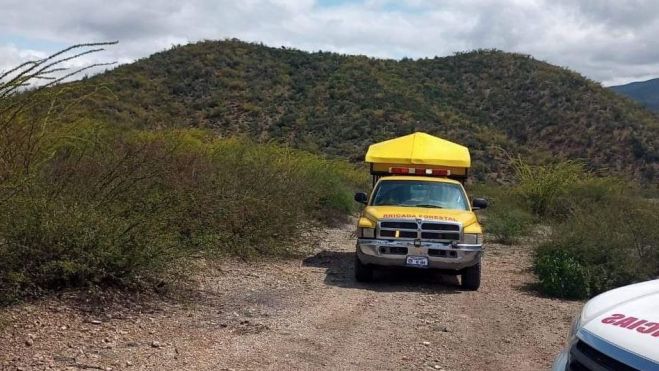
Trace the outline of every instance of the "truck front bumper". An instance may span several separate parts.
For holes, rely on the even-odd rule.
[[[446,243],[403,240],[361,239],[357,240],[357,253],[360,263],[379,266],[406,266],[406,260],[407,256],[422,256],[428,258],[428,268],[434,269],[453,270],[460,270],[477,264],[480,262],[483,249],[481,245],[476,245],[458,244],[454,246]]]
[[[566,371],[567,369],[568,355],[568,351],[566,350],[562,350],[559,354],[554,360],[551,371]]]

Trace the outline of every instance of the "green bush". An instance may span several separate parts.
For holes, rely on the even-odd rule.
[[[611,200],[624,194],[629,194],[631,185],[629,182],[612,176],[597,176],[586,169],[583,163],[576,161],[561,161],[544,165],[531,165],[517,158],[514,162],[516,178],[516,183],[510,191],[511,196],[522,201],[525,208],[537,217],[549,220],[560,220],[568,217],[578,211],[596,204],[605,204]]]
[[[528,234],[535,222],[534,217],[524,208],[525,204],[520,202],[519,196],[512,192],[510,186],[505,186],[487,183],[482,183],[469,186],[469,193],[475,196],[484,197],[489,201],[489,207],[484,212],[484,218],[483,223],[486,232],[493,237],[495,242],[506,244],[513,244],[518,242],[519,238]]]
[[[567,161],[541,166],[533,166],[520,160],[515,160],[514,165],[517,183],[514,191],[526,204],[530,212],[539,217],[561,217],[567,215],[570,207],[569,196],[571,188],[587,175],[583,165],[577,162]]]
[[[533,221],[550,226],[551,234],[537,247],[534,265],[542,291],[551,296],[574,298],[584,298],[620,286],[656,277],[659,273],[659,228],[659,216],[652,200],[643,198],[638,185],[612,176],[598,176],[586,170],[582,163],[571,161],[554,163],[547,165],[530,165],[518,159],[514,163],[516,171],[516,183],[509,187],[485,185],[475,187],[479,193],[492,196],[492,207],[487,211],[485,229],[499,240],[514,241],[514,237],[522,227]]]
[[[487,212],[486,231],[494,237],[494,241],[504,244],[513,244],[517,242],[520,237],[527,235],[533,224],[533,218],[529,213],[513,204],[504,204],[496,203]]]
[[[648,201],[629,196],[610,198],[605,204],[597,204],[582,208],[560,223],[553,226],[553,230],[549,240],[537,248],[536,272],[546,293],[558,296],[572,296],[555,290],[553,284],[556,272],[546,268],[555,256],[568,257],[564,265],[572,267],[574,262],[585,271],[583,284],[587,287],[586,293],[592,295],[621,286],[635,282],[651,279],[659,275],[659,247],[656,242],[659,238],[659,231],[655,226],[659,225],[659,214],[648,205]],[[560,278],[564,281],[573,280],[574,274]]]
[[[535,273],[539,276],[540,286],[544,293],[551,296],[575,299],[583,299],[588,297],[590,292],[588,271],[575,258],[564,251],[560,250],[544,250],[535,258]]]
[[[159,219],[157,214],[150,214],[148,222],[138,215],[126,215],[118,210],[103,210],[84,202],[78,203],[63,199],[51,200],[38,196],[16,198],[8,204],[1,222],[0,265],[0,301],[6,301],[25,295],[35,295],[46,289],[54,289],[92,284],[127,284],[149,278],[178,262],[185,252],[176,242],[176,233],[167,232],[164,221]]]
[[[159,277],[181,264],[191,253],[232,254],[247,257],[289,255],[304,247],[300,240],[301,235],[320,222],[328,222],[339,216],[345,217],[354,210],[351,195],[353,190],[366,184],[366,174],[345,163],[274,145],[258,145],[246,140],[220,139],[208,132],[196,130],[177,130],[155,131],[121,130],[86,124],[81,124],[66,131],[70,135],[53,135],[42,138],[41,146],[49,152],[34,157],[41,160],[32,167],[29,175],[23,174],[9,187],[0,187],[0,203],[4,210],[0,218],[0,302],[55,289],[96,284],[128,285]]]
[[[210,132],[201,130],[137,130],[126,115],[103,126],[91,118],[108,107],[93,111],[92,115],[81,114],[79,103],[93,101],[106,94],[93,94],[107,87],[100,84],[70,84],[48,88],[22,89],[34,80],[47,81],[49,86],[60,81],[51,75],[61,63],[96,51],[112,42],[76,45],[45,58],[25,63],[0,75],[0,204],[3,211],[0,215],[0,303],[54,289],[100,284],[130,285],[161,277],[184,263],[191,253],[232,254],[243,256],[278,256],[295,253],[304,248],[303,234],[320,223],[333,221],[352,212],[351,191],[366,184],[366,174],[341,161],[332,161],[307,153],[269,144],[256,144],[247,140],[219,138]],[[144,90],[152,79],[130,79],[131,91]],[[258,105],[242,105],[256,117],[261,110]],[[160,127],[166,122],[161,112],[153,121]],[[128,116],[138,114],[144,107],[139,107]],[[180,111],[181,107],[171,106],[171,111]]]

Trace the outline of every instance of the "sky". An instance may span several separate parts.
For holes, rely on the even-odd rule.
[[[0,26],[0,72],[29,59],[42,58],[74,43],[118,40],[119,44],[76,61],[75,65],[112,61],[128,63],[175,45],[197,41],[236,38],[277,47],[283,46],[312,51],[320,50],[388,58],[417,58],[452,55],[457,52],[483,48],[522,53],[578,72],[607,86],[659,77],[659,0],[235,0],[146,0],[0,0],[2,19]]]

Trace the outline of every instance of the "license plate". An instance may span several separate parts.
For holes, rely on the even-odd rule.
[[[420,267],[427,267],[428,265],[428,259],[427,257],[417,256],[407,256],[406,260],[406,264],[409,266]]]

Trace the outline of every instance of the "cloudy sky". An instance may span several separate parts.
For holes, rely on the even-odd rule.
[[[86,63],[111,60],[126,63],[171,46],[206,39],[237,38],[273,46],[287,46],[313,51],[322,50],[390,58],[443,56],[479,48],[491,48],[524,53],[557,65],[566,66],[606,85],[659,77],[659,0],[295,0],[145,0],[0,0],[2,19],[0,26],[0,71],[27,59],[42,57],[69,45],[80,42],[119,40],[119,44],[79,62]]]

